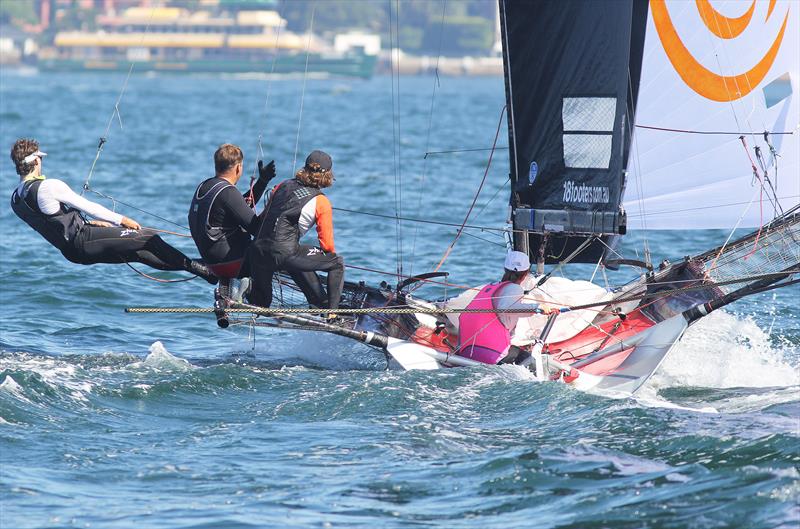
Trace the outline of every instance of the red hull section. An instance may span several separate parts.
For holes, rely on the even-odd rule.
[[[653,321],[637,310],[627,316],[624,321],[614,319],[596,326],[591,326],[572,338],[559,342],[547,344],[546,352],[552,355],[554,359],[566,364],[571,364],[594,352],[634,336],[655,325]],[[611,355],[609,355],[581,367],[582,371],[595,375],[607,375],[612,373],[630,354],[635,349],[632,347]]]

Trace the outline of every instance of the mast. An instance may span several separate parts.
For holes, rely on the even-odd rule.
[[[526,253],[541,266],[559,262],[573,253],[572,262],[594,263],[605,257],[607,251],[626,230],[626,216],[620,205],[625,185],[625,171],[630,146],[633,115],[636,104],[647,14],[646,0],[567,0],[556,2],[545,0],[500,0],[500,17],[508,114],[512,219],[514,248]]]

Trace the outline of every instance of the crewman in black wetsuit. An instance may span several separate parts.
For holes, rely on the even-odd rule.
[[[259,161],[259,177],[251,189],[242,195],[238,192],[236,185],[243,174],[243,152],[238,146],[231,144],[222,144],[214,154],[215,176],[204,181],[198,186],[193,198],[188,216],[188,220],[192,236],[204,260],[218,277],[227,278],[243,277],[247,275],[247,267],[243,265],[245,253],[251,241],[251,236],[256,236],[260,222],[254,210],[255,205],[263,194],[269,182],[275,175],[275,165],[273,160],[266,165]]]
[[[306,160],[304,167],[297,172],[294,179],[284,181],[276,187],[265,210],[262,214],[263,222],[257,238],[251,246],[249,259],[253,281],[253,291],[248,295],[251,302],[268,307],[272,300],[272,277],[275,270],[287,271],[303,292],[310,304],[318,307],[334,309],[338,308],[342,292],[344,279],[344,260],[335,252],[331,203],[320,189],[332,186],[334,179],[331,156],[321,151],[313,151]],[[319,247],[299,244],[300,238],[315,224],[319,241]],[[327,271],[327,297],[323,291],[317,271]]]
[[[138,222],[114,212],[73,192],[65,182],[55,179],[46,179],[42,174],[42,159],[46,154],[39,150],[39,143],[32,139],[18,139],[11,149],[11,158],[20,177],[20,183],[11,196],[12,211],[60,251],[69,261],[79,264],[92,264],[105,263],[114,264],[139,262],[160,270],[184,270],[204,278],[210,283],[215,284],[217,279],[202,262],[190,259],[178,250],[166,243],[152,230],[142,229]],[[97,220],[86,220],[85,213]]]

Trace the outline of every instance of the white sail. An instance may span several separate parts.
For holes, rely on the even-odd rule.
[[[628,164],[629,175],[624,203],[630,228],[725,228],[758,226],[771,219],[774,211],[769,183],[762,188],[751,167],[751,157],[763,182],[764,172],[754,151],[757,146],[761,151],[766,172],[784,210],[800,202],[800,102],[800,1],[650,0],[634,141]],[[777,166],[764,137],[763,131],[770,131],[769,140],[778,153]],[[699,134],[703,132],[724,132],[729,134]],[[740,134],[744,133],[745,150]]]

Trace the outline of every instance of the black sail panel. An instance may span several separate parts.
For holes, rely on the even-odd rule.
[[[528,252],[534,261],[559,262],[583,245],[583,250],[573,257],[572,262],[596,262],[617,236],[625,232],[625,216],[620,206],[625,184],[625,171],[643,47],[647,9],[645,0],[499,0],[507,94],[512,191],[511,198],[516,249]]]

